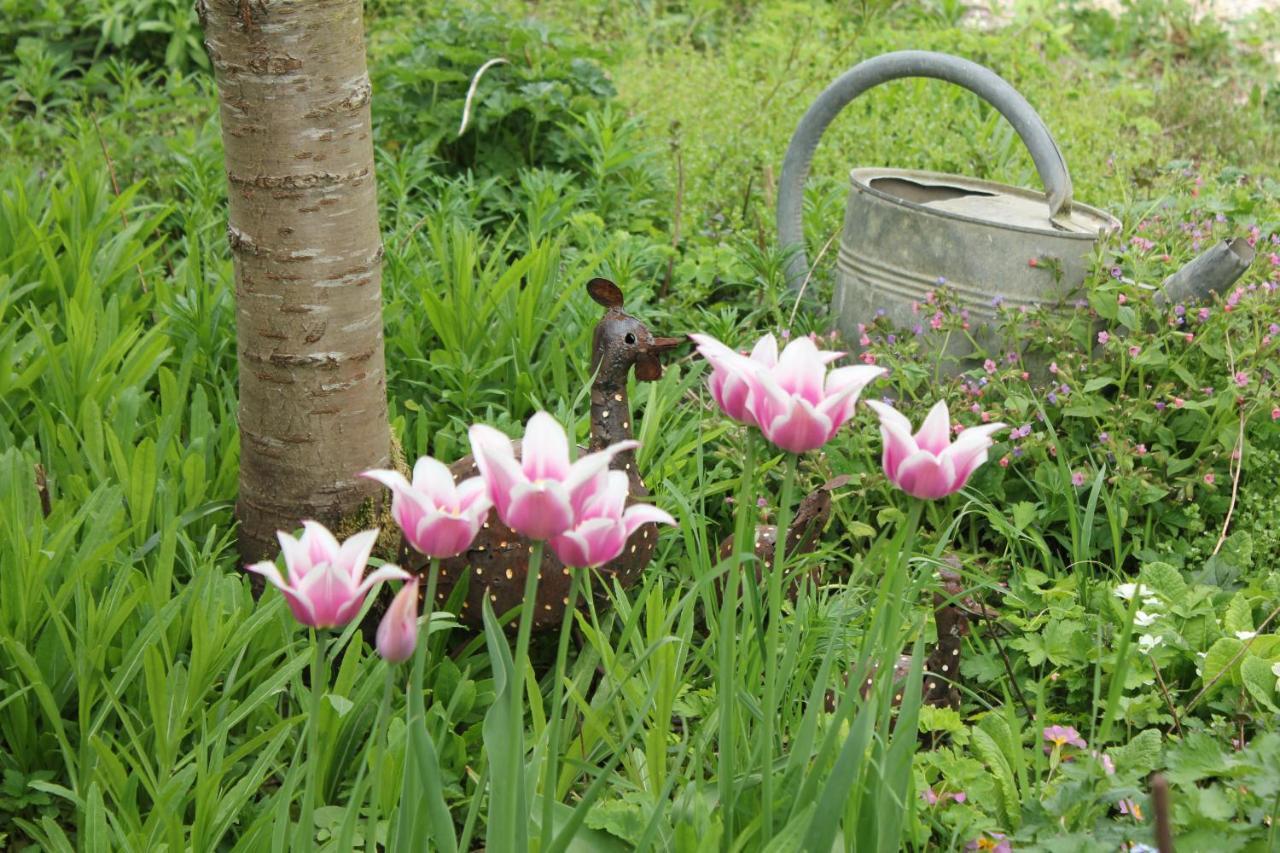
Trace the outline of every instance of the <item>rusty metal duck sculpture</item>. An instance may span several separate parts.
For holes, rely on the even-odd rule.
[[[809,552],[829,520],[832,506],[832,492],[849,482],[849,475],[841,475],[828,481],[803,498],[788,529],[787,555]],[[763,567],[773,565],[777,536],[777,525],[756,525],[754,536],[755,576],[757,583],[763,580]],[[721,542],[718,552],[719,560],[725,560],[732,556],[734,547],[733,536],[729,535]],[[797,575],[789,586],[788,595],[793,599],[799,587],[801,577]]]
[[[995,611],[965,594],[961,576],[953,569],[940,569],[941,589],[934,592],[933,599],[937,641],[925,661],[921,697],[922,704],[955,709],[959,708],[962,697],[958,685],[960,658],[963,638],[970,633],[970,619],[995,619]],[[911,668],[912,655],[902,654],[895,662],[893,670],[893,691],[891,705],[897,706],[901,704],[906,680]],[[826,709],[833,712],[838,698],[834,690],[827,690]],[[860,688],[860,694],[865,700],[874,683],[874,678],[869,676]],[[846,685],[849,677],[847,672],[844,677]]]
[[[656,338],[642,322],[624,311],[622,289],[608,279],[594,278],[586,288],[592,299],[606,309],[593,334],[590,441],[580,452],[600,450],[614,443],[632,438],[631,414],[627,394],[627,379],[633,367],[637,380],[654,381],[663,375],[659,356],[683,342],[682,338]],[[483,597],[487,595],[495,613],[501,615],[522,604],[531,542],[506,526],[495,514],[487,520],[467,552],[441,562],[436,607],[445,604],[459,583],[467,584],[459,615],[460,621],[475,628],[481,625]],[[569,589],[569,571],[549,548],[543,556],[533,626],[535,631],[558,627],[562,622]],[[656,524],[644,524],[630,537],[620,557],[598,569],[607,578],[615,579],[625,587],[633,584],[650,560],[656,543]],[[650,494],[637,468],[634,450],[616,454],[610,467],[628,473],[632,501]],[[450,467],[456,480],[461,481],[478,473],[473,457],[468,454]],[[426,560],[415,553],[407,560],[408,568],[418,573],[425,571]]]

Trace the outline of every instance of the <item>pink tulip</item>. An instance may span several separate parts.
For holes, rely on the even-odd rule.
[[[646,504],[626,505],[629,489],[629,480],[625,472],[605,471],[596,476],[578,495],[575,501],[574,526],[550,540],[551,547],[564,565],[578,567],[593,567],[605,564],[620,555],[628,539],[642,525],[648,523],[676,524],[674,518],[659,508]]]
[[[759,395],[751,398],[751,409],[764,435],[779,448],[796,454],[815,449],[828,442],[852,415],[859,394],[867,384],[886,373],[885,368],[862,365],[850,366],[827,370],[827,364],[844,354],[820,351],[809,337],[801,337],[788,344],[772,369],[759,371]]]
[[[750,407],[750,398],[760,395],[758,373],[761,368],[771,370],[778,362],[777,341],[771,333],[758,340],[749,358],[737,352],[709,335],[691,333],[690,337],[697,345],[698,350],[712,366],[712,374],[708,381],[709,389],[718,406],[732,419],[751,426],[759,426]]]
[[[411,658],[416,647],[418,632],[418,592],[419,580],[415,577],[404,584],[393,600],[376,631],[376,647],[380,656],[390,663],[399,663]]]
[[[584,500],[593,479],[606,469],[615,454],[640,446],[634,441],[618,442],[598,452],[587,454],[571,464],[569,460],[569,443],[565,431],[551,415],[540,411],[529,420],[522,444],[522,459],[517,462],[512,443],[503,433],[484,425],[472,425],[469,435],[476,463],[500,519],[513,530],[534,540],[545,540],[563,533],[574,525],[574,508]]]
[[[378,481],[392,490],[392,515],[410,545],[416,550],[429,557],[444,559],[458,555],[470,546],[493,505],[485,481],[480,477],[472,477],[456,485],[452,472],[446,465],[431,457],[422,457],[414,465],[412,484],[400,472],[392,470],[373,470],[364,472],[363,476]]]
[[[973,472],[987,459],[987,452],[993,443],[992,435],[1005,427],[1003,423],[986,424],[962,430],[952,444],[948,410],[944,401],[940,401],[931,409],[919,431],[913,437],[909,420],[890,405],[874,401],[866,401],[879,416],[884,446],[882,462],[887,477],[895,485],[912,496],[923,499],[937,499],[956,492],[964,486]]]
[[[297,539],[281,530],[277,535],[282,549],[288,576],[287,584],[274,562],[264,561],[246,567],[249,571],[262,575],[284,595],[295,618],[302,624],[316,628],[338,627],[347,624],[359,611],[368,592],[377,584],[392,579],[408,579],[410,575],[398,567],[387,564],[364,577],[364,572],[379,531],[375,529],[354,534],[340,545],[331,532],[318,522],[305,521],[303,535]]]
[[[690,335],[713,367],[709,385],[713,397],[725,413],[735,420],[759,427],[768,439],[783,450],[799,453],[819,447],[826,443],[851,416],[859,393],[869,383],[886,372],[883,368],[863,365],[837,368],[828,372],[827,366],[845,353],[819,350],[811,338],[806,336],[791,340],[779,356],[775,338],[769,333],[756,344],[750,357],[743,356],[707,335]]]

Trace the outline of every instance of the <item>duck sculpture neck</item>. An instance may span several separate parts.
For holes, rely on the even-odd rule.
[[[596,451],[633,437],[627,386],[628,378],[633,368],[639,381],[652,381],[661,377],[662,369],[657,356],[678,344],[680,339],[655,338],[643,324],[622,310],[622,292],[613,282],[597,278],[589,283],[588,290],[593,299],[607,309],[593,334],[592,367],[594,378],[591,390],[591,430],[589,450]],[[634,451],[616,454],[611,465],[614,469],[626,471],[631,479],[633,494],[644,488],[637,471]]]

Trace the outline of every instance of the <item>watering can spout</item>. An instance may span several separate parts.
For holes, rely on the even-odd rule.
[[[1223,292],[1242,276],[1255,258],[1255,251],[1244,238],[1233,238],[1218,243],[1198,256],[1165,279],[1153,300],[1157,305],[1187,302],[1206,298],[1213,294]]]

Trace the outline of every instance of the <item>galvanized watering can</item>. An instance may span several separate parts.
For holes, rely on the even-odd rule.
[[[870,321],[881,308],[896,325],[909,326],[924,320],[911,309],[943,280],[953,300],[969,312],[976,339],[986,348],[998,344],[992,333],[979,328],[995,319],[997,302],[1009,307],[1062,304],[1078,295],[1097,245],[1120,228],[1119,220],[1101,210],[1073,202],[1071,178],[1061,152],[1040,117],[1015,89],[989,69],[958,57],[925,51],[902,51],[871,58],[849,70],[823,91],[801,120],[787,150],[781,174],[777,212],[780,245],[801,247],[787,268],[789,283],[798,288],[809,273],[803,246],[802,209],[804,183],[821,134],[843,107],[874,85],[899,78],[926,77],[948,81],[974,92],[995,107],[1013,126],[1032,156],[1045,193],[962,176],[889,168],[854,168],[850,176],[851,187],[838,257],[834,309],[846,339],[857,340],[856,324]],[[952,337],[947,354],[962,356],[972,351],[967,342]]]

